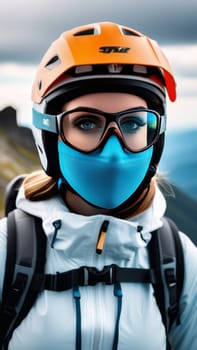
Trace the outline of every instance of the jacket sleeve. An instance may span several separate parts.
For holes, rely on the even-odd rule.
[[[181,233],[181,238],[183,246],[184,252],[184,281],[183,290],[180,301],[180,318],[181,324],[177,326],[174,324],[171,330],[169,338],[173,349],[178,350],[186,350],[184,349],[197,350],[197,286],[197,248],[191,241],[187,236]]]
[[[2,300],[2,293],[3,285],[5,270],[6,255],[7,247],[7,223],[6,225],[7,220],[8,219],[4,218],[0,220],[0,304]]]

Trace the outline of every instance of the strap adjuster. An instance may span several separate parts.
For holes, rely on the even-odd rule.
[[[165,273],[167,281],[169,288],[171,288],[175,286],[176,284],[176,278],[174,270],[175,269],[169,268],[165,270]]]

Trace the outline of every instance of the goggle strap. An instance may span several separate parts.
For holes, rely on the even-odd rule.
[[[166,125],[167,121],[166,115],[162,115],[160,121],[160,129],[159,134],[160,134],[164,133],[166,129]]]
[[[58,133],[57,119],[56,116],[42,113],[38,111],[33,108],[32,114],[33,124],[36,128],[51,132],[56,133]]]

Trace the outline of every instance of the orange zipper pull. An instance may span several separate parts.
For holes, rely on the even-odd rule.
[[[97,242],[96,248],[96,252],[97,254],[101,254],[103,250],[106,236],[107,231],[109,223],[108,219],[107,221],[106,219],[102,224],[100,230]]]

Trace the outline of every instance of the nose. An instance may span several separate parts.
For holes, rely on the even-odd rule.
[[[117,136],[121,138],[121,134],[120,130],[116,121],[111,121],[108,125],[105,131],[105,134],[112,134],[112,133],[117,135]]]
[[[121,150],[123,150],[122,144],[121,144],[120,140],[122,140],[122,135],[120,130],[116,121],[111,121],[108,125],[102,138],[106,139],[105,140],[104,146],[103,149],[107,149],[108,147],[111,148],[111,143],[114,144],[115,150],[118,144],[119,148],[121,145]],[[117,141],[112,141],[115,140]],[[108,145],[109,143],[109,146],[107,146]]]
[[[104,158],[116,161],[121,159],[125,156],[123,155],[126,154],[121,143],[119,139],[116,135],[115,136],[114,134],[109,137],[102,150],[101,153]]]

